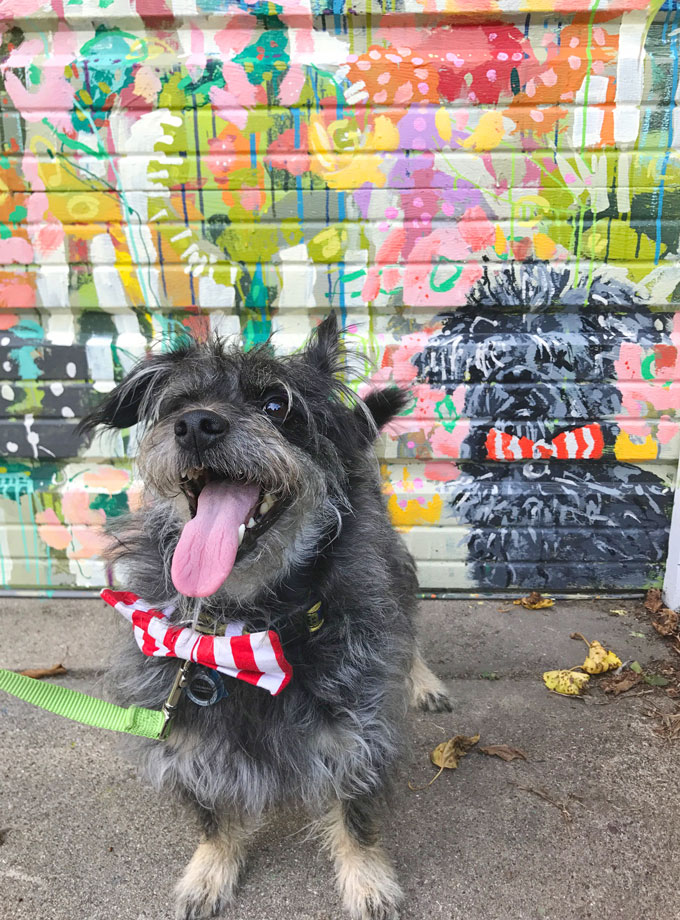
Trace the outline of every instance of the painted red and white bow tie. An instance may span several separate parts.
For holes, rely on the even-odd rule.
[[[277,696],[292,679],[292,668],[284,655],[278,634],[272,630],[243,634],[244,623],[229,623],[223,636],[206,635],[188,627],[171,626],[167,621],[174,609],[174,604],[158,610],[132,592],[105,589],[101,593],[102,598],[133,625],[135,639],[141,651],[146,655],[156,657],[172,657],[194,662],[264,689]]]
[[[495,460],[546,459],[598,459],[602,457],[604,446],[604,439],[599,423],[591,424],[558,434],[551,441],[541,440],[534,440],[491,428],[486,439],[487,458]]]

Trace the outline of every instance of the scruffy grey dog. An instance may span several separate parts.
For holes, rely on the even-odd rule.
[[[143,360],[83,423],[84,431],[143,423],[139,463],[146,494],[141,510],[115,523],[110,557],[125,587],[155,605],[177,604],[172,623],[192,623],[198,610],[216,624],[239,620],[253,631],[271,628],[279,633],[294,679],[277,697],[233,678],[225,678],[229,696],[203,709],[184,697],[167,742],[139,742],[138,752],[150,781],[188,797],[197,806],[206,833],[177,887],[177,917],[186,920],[214,915],[233,897],[244,858],[244,844],[268,808],[284,802],[302,802],[318,820],[334,862],[344,906],[356,920],[385,920],[396,916],[402,895],[393,870],[378,841],[379,807],[396,760],[407,701],[429,711],[451,710],[446,690],[418,654],[414,631],[416,578],[413,560],[388,520],[372,443],[377,432],[404,405],[404,393],[393,387],[358,400],[340,381],[344,358],[334,316],[317,327],[302,353],[278,359],[267,346],[245,352],[216,340],[204,345],[190,344]],[[158,709],[167,697],[178,667],[177,660],[145,657],[130,637],[113,675],[120,701]],[[224,557],[209,544],[218,532],[236,529],[241,542],[234,560]],[[306,610],[319,601],[323,626],[314,632],[307,629]],[[191,519],[199,535],[186,542],[182,530]]]

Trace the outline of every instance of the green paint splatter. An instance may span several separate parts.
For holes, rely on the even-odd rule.
[[[655,359],[654,353],[644,358],[641,363],[641,374],[644,380],[653,380],[655,376],[652,369]]]
[[[95,496],[89,503],[89,507],[94,510],[102,509],[105,511],[107,518],[117,517],[129,511],[127,492],[120,492],[112,495],[102,493]]]

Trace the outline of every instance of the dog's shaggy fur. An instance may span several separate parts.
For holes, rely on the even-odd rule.
[[[418,653],[414,631],[416,577],[413,561],[388,520],[372,443],[377,432],[403,405],[404,394],[392,388],[358,400],[340,381],[344,358],[333,316],[315,331],[303,352],[280,360],[266,346],[246,353],[217,341],[204,345],[191,344],[141,361],[84,423],[85,430],[143,424],[139,463],[146,492],[141,510],[115,523],[110,556],[126,587],[156,605],[176,603],[173,623],[192,623],[199,612],[218,624],[238,619],[254,630],[276,629],[294,673],[292,683],[278,696],[227,677],[228,699],[201,709],[184,696],[168,742],[138,742],[138,752],[150,781],[192,799],[202,816],[205,835],[177,888],[177,916],[183,920],[213,915],[233,896],[244,857],[245,842],[268,808],[284,802],[301,802],[317,817],[335,865],[345,909],[358,920],[396,917],[401,896],[399,886],[378,841],[378,812],[399,748],[406,702],[435,711],[451,708],[446,691]],[[232,571],[216,594],[199,600],[178,595],[170,576],[171,562],[182,528],[192,513],[185,491],[187,469],[205,467],[213,478],[257,484],[277,498],[278,508],[270,527],[238,555]],[[130,635],[112,674],[120,702],[159,708],[167,697],[178,667],[176,660],[144,657]],[[176,422],[195,410],[208,410],[224,421],[226,431],[201,449],[178,438]],[[320,600],[324,626],[314,633],[306,629],[306,610]]]

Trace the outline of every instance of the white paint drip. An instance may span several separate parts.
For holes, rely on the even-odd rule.
[[[87,362],[90,377],[96,381],[109,381],[113,382],[114,378],[113,356],[111,346],[111,339],[107,336],[101,336],[93,335],[87,341],[85,346],[86,350]]]
[[[619,45],[617,59],[616,91],[614,113],[614,139],[617,147],[633,146],[638,137],[640,126],[640,114],[639,105],[643,97],[645,63],[646,55],[644,47],[645,30],[648,14],[648,10],[636,10],[623,13],[619,29]]]
[[[583,123],[584,115],[586,120],[585,131],[585,147],[596,146],[600,142],[602,125],[604,120],[604,110],[593,107],[605,102],[609,81],[607,77],[591,74],[587,87],[587,105],[584,105],[586,98],[586,79],[576,94],[576,107],[574,111],[574,120],[572,137],[575,148],[579,150],[583,143]]]
[[[115,249],[108,233],[102,233],[93,238],[90,243],[90,259],[93,266],[93,279],[100,309],[111,312],[120,310],[121,306],[127,304],[127,297],[120,276],[115,267]]]
[[[32,450],[34,459],[38,459],[39,455],[38,451],[39,441],[39,437],[38,433],[33,431],[32,427],[35,420],[33,414],[29,413],[24,416],[24,425],[26,432],[26,439]]]

